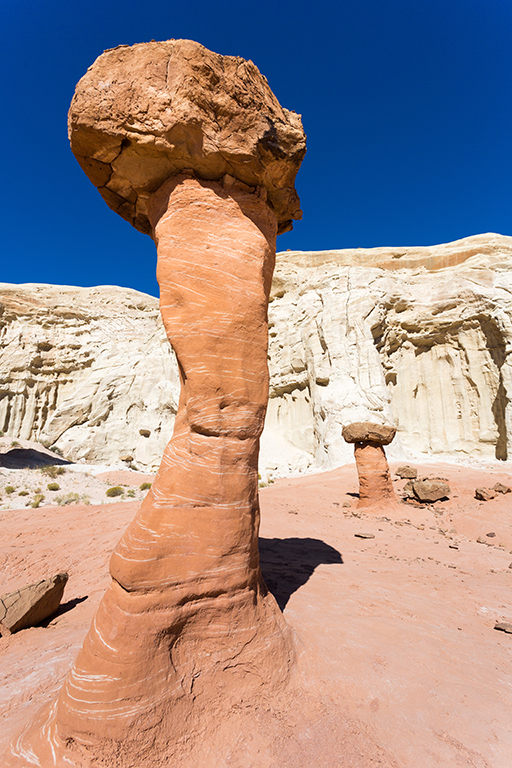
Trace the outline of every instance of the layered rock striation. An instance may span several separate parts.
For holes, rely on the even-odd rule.
[[[512,457],[512,238],[488,233],[446,244],[419,248],[379,248],[278,254],[270,305],[270,401],[261,450],[268,466],[315,467],[327,468],[351,459],[351,450],[342,439],[342,425],[364,420],[396,425],[397,435],[387,452],[394,457],[423,454],[505,460]],[[271,457],[279,452],[280,460]]]
[[[80,288],[69,286],[0,284],[0,430],[14,438],[38,441],[47,445],[56,445],[69,460],[96,463],[114,463],[131,455],[134,465],[156,470],[171,434],[179,396],[179,377],[174,352],[169,344],[161,321],[157,299],[137,291],[111,286]]]
[[[387,451],[389,456],[428,455],[504,459],[512,457],[511,391],[512,387],[512,238],[493,234],[476,236],[429,248],[388,248],[278,253],[269,309],[270,396],[259,467],[262,475],[336,466],[352,459],[352,450],[342,439],[342,425],[365,420],[396,424],[397,436]],[[109,464],[128,454],[139,468],[156,469],[173,428],[179,393],[178,368],[163,328],[155,298],[126,289],[107,287],[0,286],[0,429],[12,436],[55,443],[70,459]],[[140,436],[140,429],[151,431],[149,437]]]

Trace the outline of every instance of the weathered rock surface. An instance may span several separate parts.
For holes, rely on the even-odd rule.
[[[122,456],[131,455],[136,466],[146,469],[156,469],[172,432],[179,394],[179,377],[174,353],[167,340],[160,316],[157,299],[133,290],[110,286],[79,288],[68,286],[0,284],[0,429],[13,438],[19,438],[57,446],[69,460],[105,464],[120,461]],[[141,435],[139,430],[149,430],[150,439]]]
[[[261,453],[267,465],[328,468],[351,459],[351,450],[341,437],[342,425],[360,420],[396,424],[398,433],[387,454],[399,458],[419,454],[506,459],[512,455],[512,238],[488,233],[432,247],[355,249],[340,251],[278,253],[269,311],[271,388],[269,406]]]
[[[395,475],[402,479],[410,479],[415,480],[417,477],[417,469],[409,465],[403,465],[398,467],[395,471]]]
[[[388,445],[395,438],[396,430],[393,426],[376,424],[369,422],[357,422],[351,424],[345,425],[342,430],[342,435],[345,441],[349,443],[368,442],[378,445]]]
[[[425,479],[413,481],[412,486],[414,494],[419,501],[425,503],[432,503],[449,497],[450,493],[450,488],[449,484],[441,480],[435,479]]]
[[[497,493],[494,489],[484,488],[476,488],[475,491],[475,499],[482,501],[488,501],[496,498]]]
[[[342,426],[354,420],[397,424],[397,435],[387,452],[392,457],[427,455],[504,459],[512,453],[512,238],[493,234],[476,236],[429,248],[386,248],[278,254],[269,307],[270,398],[261,448],[260,471],[264,475],[313,468],[327,469],[351,460],[353,449],[342,439]],[[55,442],[70,459],[109,464],[131,454],[137,467],[154,470],[172,431],[179,393],[178,371],[158,314],[158,300],[128,289],[0,285],[0,428],[11,436]],[[139,435],[140,428],[152,431],[148,438]]]
[[[219,55],[190,40],[170,40],[114,48],[103,53],[78,83],[69,114],[69,132],[72,149],[81,166],[109,206],[143,233],[152,233],[147,207],[149,198],[168,178],[192,167],[199,178],[218,181],[228,174],[249,185],[267,189],[269,203],[277,218],[280,232],[291,228],[291,220],[301,218],[300,203],[294,187],[295,176],[306,151],[300,116],[281,107],[269,86],[254,64],[239,57]]]
[[[13,592],[0,596],[0,634],[12,634],[26,628],[35,626],[54,614],[59,607],[68,578],[68,574],[63,572],[56,575],[51,578],[34,583]]]

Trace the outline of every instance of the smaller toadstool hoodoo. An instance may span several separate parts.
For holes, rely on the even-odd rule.
[[[346,442],[354,444],[354,453],[359,480],[359,507],[368,507],[396,501],[384,447],[393,441],[397,429],[388,425],[384,425],[367,422],[356,422],[343,427],[342,435]]]

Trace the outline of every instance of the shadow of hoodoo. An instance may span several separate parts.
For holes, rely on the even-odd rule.
[[[280,608],[284,609],[291,595],[307,582],[314,572],[317,566],[321,564],[343,564],[342,554],[321,540],[310,538],[265,539],[259,538],[260,562],[263,578],[269,590],[274,596]]]

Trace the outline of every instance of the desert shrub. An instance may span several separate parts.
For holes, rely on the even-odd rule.
[[[127,492],[127,496],[131,498],[135,497],[135,491],[133,489],[129,489]]]
[[[40,493],[35,495],[33,502],[31,503],[31,507],[34,508],[38,508],[42,502],[43,500],[44,502],[45,496]]]
[[[56,477],[65,473],[65,468],[61,466],[49,465],[41,467],[41,472],[50,478],[55,479]]]
[[[148,490],[151,488],[152,484],[153,483],[147,482],[143,482],[140,486],[140,490],[143,491]]]
[[[54,446],[49,448],[53,453],[63,457],[63,452],[58,446]]]
[[[28,496],[29,494],[30,493],[26,490],[21,490],[18,494],[18,496]]]
[[[17,447],[21,444],[18,441],[14,440],[10,443],[11,447]]]
[[[80,495],[75,492],[71,492],[66,495],[54,498],[59,506],[72,504],[75,503],[80,503],[84,505],[90,505],[90,497],[84,494]]]
[[[60,487],[58,483],[54,482],[47,484],[47,489],[51,491],[56,491],[60,490]]]
[[[124,495],[124,489],[119,486],[115,486],[107,489],[106,493],[107,497],[115,497],[119,496]]]
[[[5,488],[5,492],[9,495],[13,493],[15,490],[14,486],[8,485]]]

